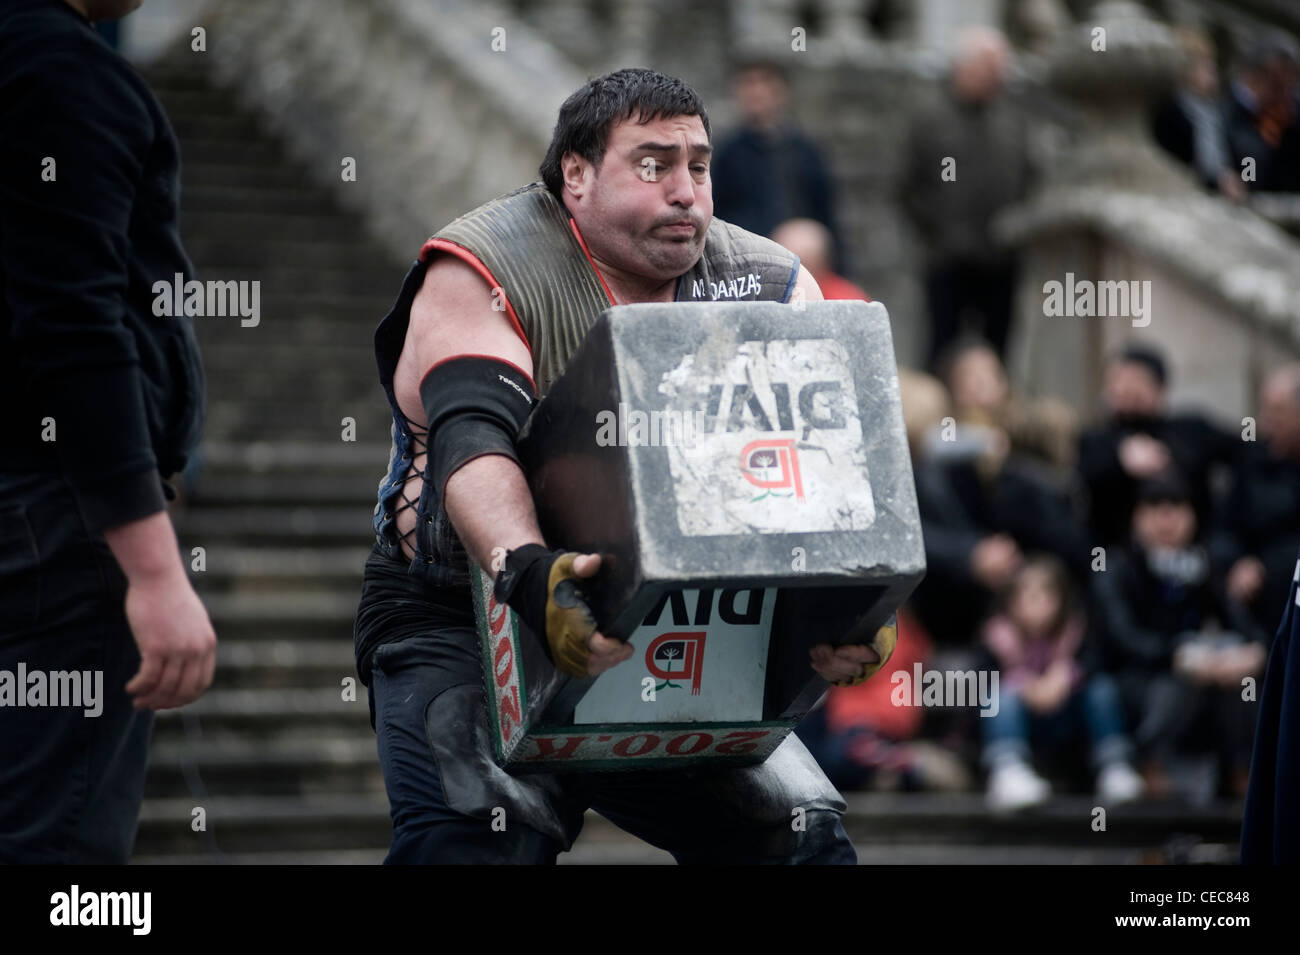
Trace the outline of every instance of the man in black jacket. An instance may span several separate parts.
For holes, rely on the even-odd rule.
[[[1290,588],[1295,555],[1300,546],[1300,362],[1282,366],[1270,375],[1261,389],[1257,441],[1241,441],[1232,481],[1210,547],[1217,562],[1227,570],[1227,592],[1251,611],[1260,627],[1270,633],[1275,631]]]
[[[1095,545],[1122,545],[1128,538],[1138,484],[1172,470],[1177,472],[1187,484],[1199,527],[1206,528],[1212,513],[1211,474],[1215,466],[1229,467],[1237,451],[1238,440],[1195,413],[1171,413],[1167,408],[1168,373],[1163,357],[1149,346],[1133,344],[1116,354],[1108,365],[1104,390],[1106,418],[1080,436],[1078,469],[1088,491],[1090,523]]]
[[[190,584],[165,507],[165,477],[182,469],[198,442],[203,413],[203,378],[192,327],[186,317],[155,317],[153,283],[192,273],[177,233],[179,155],[176,140],[160,104],[132,68],[100,40],[91,23],[125,15],[139,0],[3,0],[0,5],[0,408],[0,714],[0,862],[125,862],[132,849],[142,796],[153,710],[183,705],[197,698],[211,682],[216,645],[211,623]]]

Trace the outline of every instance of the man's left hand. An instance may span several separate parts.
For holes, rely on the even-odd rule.
[[[896,623],[892,621],[879,629],[871,644],[849,644],[838,646],[823,643],[813,646],[810,651],[812,668],[824,679],[833,684],[842,685],[858,685],[876,673],[891,656],[897,641]]]

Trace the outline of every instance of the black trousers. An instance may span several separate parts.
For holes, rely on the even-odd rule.
[[[124,615],[125,579],[102,536],[89,533],[62,478],[55,474],[0,474],[0,863],[126,863],[131,853],[137,829],[153,720],[152,711],[135,711],[123,687],[139,668],[139,655]],[[66,676],[80,674],[76,694]]]
[[[925,283],[931,323],[931,335],[927,359],[929,369],[934,372],[937,360],[946,346],[962,333],[967,325],[987,339],[999,356],[1004,356],[1011,322],[1017,271],[1014,265],[985,265],[963,262],[951,262],[933,267],[926,272]]]

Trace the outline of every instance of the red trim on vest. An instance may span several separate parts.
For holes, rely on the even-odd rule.
[[[455,255],[473,268],[488,282],[491,289],[500,289],[508,316],[518,336],[528,349],[530,356],[532,355],[531,345],[522,327],[521,323],[500,282],[496,280],[489,268],[471,251],[451,241],[434,237],[427,240],[421,248],[420,257],[421,262],[427,261],[429,253],[434,250],[442,251]]]
[[[477,353],[463,353],[441,359],[430,366],[421,378],[421,386],[430,373],[439,366],[449,361],[464,358],[479,358],[496,361],[511,366],[526,378],[536,394],[536,385],[531,373],[509,360],[496,355]]]
[[[573,217],[569,217],[569,225],[585,255],[597,277],[609,300],[612,306],[618,304],[605,281],[603,276],[597,267],[594,261]]]

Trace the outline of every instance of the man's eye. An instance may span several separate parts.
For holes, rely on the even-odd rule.
[[[640,163],[640,175],[643,180],[648,182],[656,180],[659,172],[663,167],[651,157],[644,157]]]
[[[709,170],[709,166],[702,164],[695,164],[692,168],[695,173],[701,175],[706,174]]]

